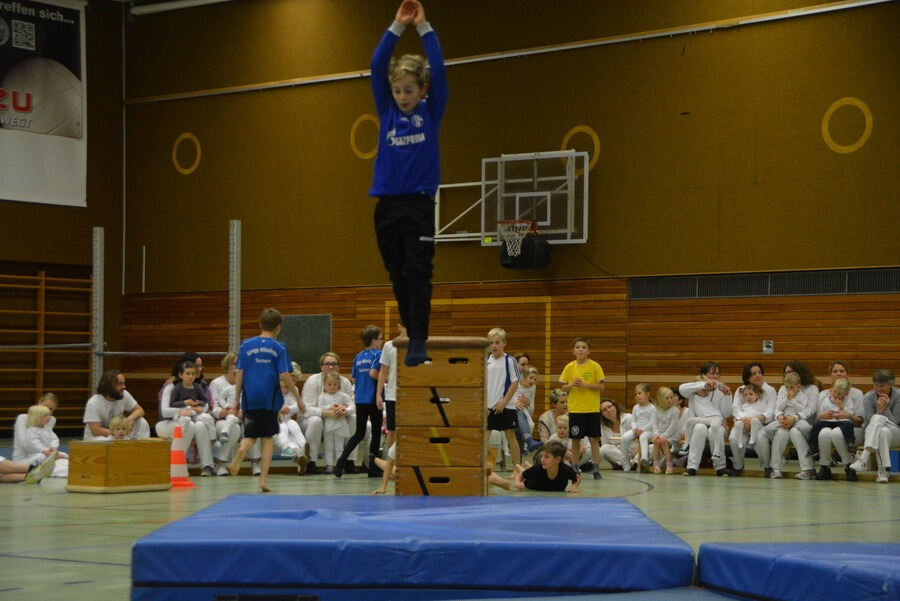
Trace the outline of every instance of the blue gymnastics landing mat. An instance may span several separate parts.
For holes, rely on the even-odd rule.
[[[805,601],[809,599],[820,601],[887,600],[895,601],[900,599],[900,543],[750,543],[744,544],[709,543],[701,545],[698,556],[700,585],[754,599],[768,599],[790,601]]]
[[[190,516],[167,525],[135,542],[132,552],[132,600],[215,600],[219,594],[304,594],[321,600],[491,598],[544,594],[662,589],[691,585],[694,558],[690,546],[654,522],[625,500],[590,498],[283,496],[233,495]]]

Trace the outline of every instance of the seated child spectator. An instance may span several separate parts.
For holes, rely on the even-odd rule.
[[[678,404],[680,398],[674,391],[667,387],[659,387],[654,401],[657,411],[657,422],[658,432],[652,437],[653,449],[653,473],[661,473],[659,458],[660,450],[664,453],[666,465],[666,474],[674,473],[670,439],[677,439],[677,433],[680,414]]]
[[[64,478],[68,476],[68,454],[58,451],[59,445],[59,439],[50,427],[51,413],[49,408],[44,405],[34,405],[28,409],[27,427],[24,439],[15,438],[13,460],[19,463],[37,465],[44,461],[47,457],[54,456],[57,460],[50,476]]]
[[[289,390],[287,386],[282,383],[281,388],[284,399],[284,404],[279,412],[279,433],[273,437],[274,447],[284,455],[291,456],[298,467],[298,474],[303,476],[309,461],[309,447],[298,423],[293,418],[302,412],[297,400]]]
[[[769,465],[770,457],[769,440],[762,429],[774,418],[774,407],[769,407],[765,401],[765,391],[759,386],[753,383],[747,383],[738,388],[734,396],[732,412],[734,423],[729,436],[729,443],[732,453],[733,476],[739,476],[744,467],[744,458],[747,450],[755,450],[764,469]]]
[[[650,401],[650,385],[641,382],[635,386],[635,404],[632,409],[633,428],[622,433],[620,445],[620,450],[623,456],[627,455],[629,447],[634,439],[639,441],[640,457],[640,464],[645,467],[650,466],[649,444],[650,440],[657,435],[657,409]],[[622,469],[627,472],[631,469],[630,462],[625,462]]]
[[[555,441],[563,444],[567,450],[564,461],[571,466],[575,467],[573,464],[575,456],[572,450],[574,442],[569,435],[569,420],[567,415],[561,415],[557,420],[557,432],[550,437],[549,441]],[[582,462],[578,467],[582,470],[587,469],[589,472],[592,468],[590,455],[584,452],[590,450],[589,441],[586,439],[581,439],[582,452],[581,457]],[[535,454],[535,463],[540,462],[541,452],[539,448]]]
[[[55,428],[56,419],[54,413],[58,406],[58,397],[52,392],[45,392],[36,404],[46,406],[50,411],[51,416],[48,425],[51,430]],[[19,414],[16,418],[14,426],[14,440],[19,439],[24,440],[27,434],[28,422],[28,415],[26,410],[26,413]]]
[[[132,423],[123,416],[117,416],[110,421],[110,428],[111,434],[108,440],[123,440],[127,439],[133,428]]]
[[[522,449],[530,451],[540,446],[540,442],[534,440],[532,436],[534,425],[532,416],[535,403],[536,384],[539,374],[537,368],[527,365],[522,372],[519,386],[516,391],[515,404],[518,425],[517,438]]]
[[[346,441],[351,437],[351,422],[355,424],[356,408],[354,401],[346,393],[341,390],[341,377],[338,372],[332,371],[323,375],[323,391],[319,397],[318,405],[321,409],[321,415],[325,421],[324,428],[325,456],[326,467],[324,474],[332,474],[339,458],[343,453]]]
[[[573,483],[568,492],[576,494],[582,478],[573,468],[562,462],[566,452],[565,446],[558,442],[547,442],[542,447],[541,460],[539,464],[522,466],[523,465],[515,465],[513,476],[516,489],[521,490],[555,491],[560,492],[565,491],[569,482]]]
[[[190,439],[195,439],[200,456],[201,468],[201,476],[211,476],[215,473],[212,455],[212,443],[217,440],[215,421],[209,411],[209,402],[203,386],[195,380],[197,373],[195,363],[186,361],[181,364],[178,375],[179,379],[175,381],[168,399],[168,408],[176,410],[175,422],[182,427],[186,445],[190,445]],[[187,433],[188,428],[192,430],[192,435],[189,440]]]

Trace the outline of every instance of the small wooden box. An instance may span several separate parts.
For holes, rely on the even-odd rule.
[[[397,423],[404,427],[471,427],[484,428],[486,424],[485,394],[483,388],[459,388],[451,386],[398,388],[396,407]]]
[[[476,387],[483,388],[485,384],[485,372],[488,341],[484,338],[446,337],[430,337],[427,342],[431,362],[408,368],[401,360],[398,365],[397,385],[399,389],[410,387],[424,387],[440,385],[462,387]],[[408,343],[407,338],[398,338],[393,341],[398,348],[405,349]]]
[[[485,459],[484,440],[486,430],[479,428],[404,428],[397,430],[397,465],[401,467],[413,466],[466,467],[483,467]]]
[[[395,488],[395,495],[474,496],[485,496],[487,488],[486,483],[486,473],[484,467],[455,467],[451,468],[437,467],[398,467]]]
[[[67,490],[73,492],[109,493],[165,490],[170,488],[170,455],[171,441],[162,439],[101,441],[74,441],[69,444],[69,470]]]

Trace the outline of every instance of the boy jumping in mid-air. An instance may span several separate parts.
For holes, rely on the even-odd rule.
[[[440,179],[438,135],[448,96],[442,52],[436,35],[426,19],[423,5],[416,0],[405,0],[396,13],[395,20],[377,46],[371,62],[371,85],[380,122],[379,143],[370,195],[379,199],[374,212],[374,222],[380,252],[391,280],[401,319],[408,329],[409,347],[404,361],[409,367],[428,361],[426,344],[429,323],[434,249],[434,198]],[[391,61],[391,54],[405,27],[413,23],[422,40],[428,59],[417,55],[405,55]]]

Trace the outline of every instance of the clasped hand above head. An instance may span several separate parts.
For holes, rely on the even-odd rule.
[[[416,0],[404,0],[399,7],[395,17],[396,21],[404,26],[411,24],[418,25],[425,21],[425,16],[424,9],[421,3]]]

